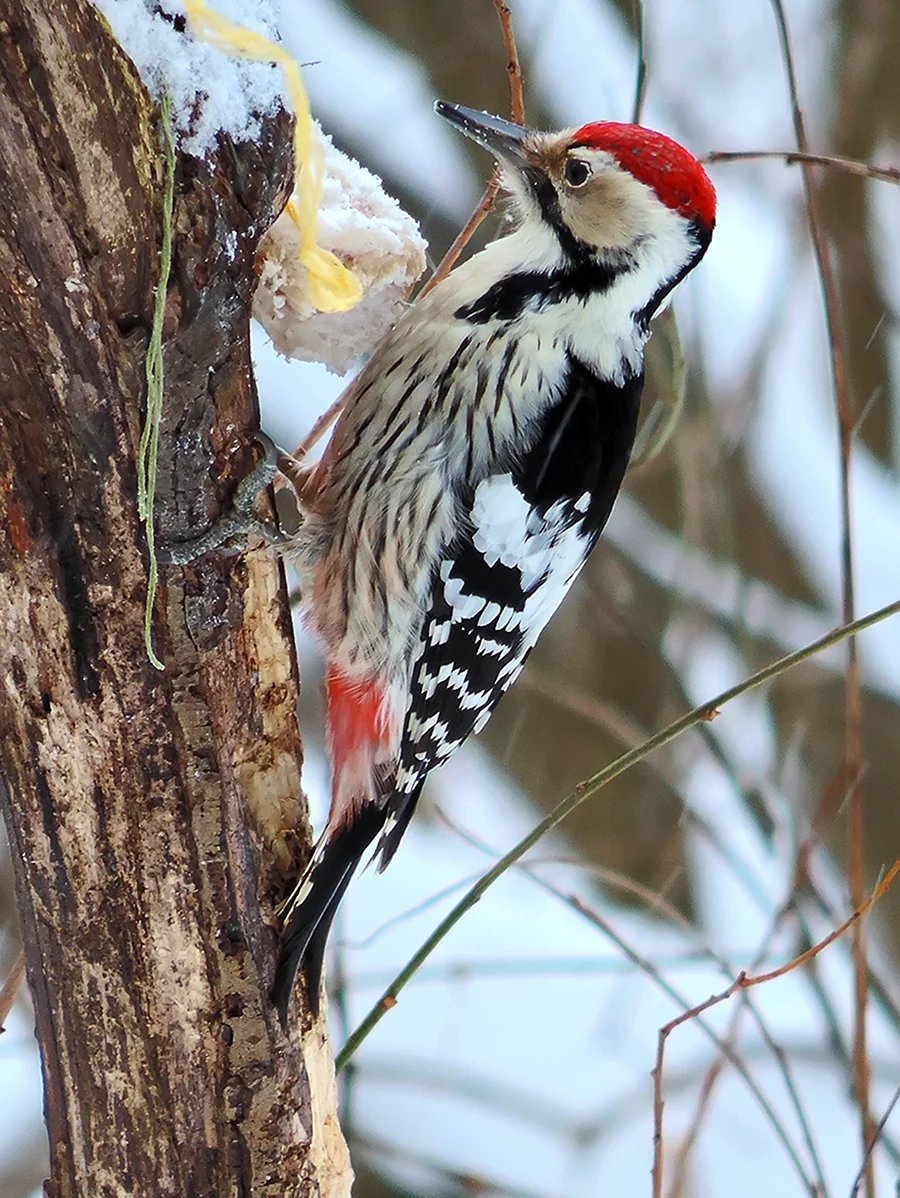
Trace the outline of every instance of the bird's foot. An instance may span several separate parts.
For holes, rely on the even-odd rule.
[[[214,550],[227,553],[243,552],[250,537],[257,536],[267,544],[277,548],[286,545],[290,538],[272,522],[260,518],[256,513],[256,504],[260,494],[272,483],[279,471],[292,481],[292,474],[299,470],[299,465],[292,456],[280,448],[262,430],[252,434],[264,451],[264,456],[238,486],[231,508],[198,537],[180,541],[164,541],[157,548],[157,560],[162,564],[183,566]]]

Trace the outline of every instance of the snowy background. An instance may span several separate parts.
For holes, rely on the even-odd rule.
[[[604,790],[464,918],[359,1052],[344,1088],[345,1123],[361,1177],[354,1194],[437,1198],[477,1193],[542,1198],[650,1194],[653,1120],[651,1072],[661,1025],[728,984],[742,968],[771,968],[821,938],[850,913],[842,862],[846,818],[841,787],[843,650],[742,700]],[[797,167],[755,161],[709,168],[720,197],[714,245],[675,304],[689,368],[685,407],[664,453],[631,474],[600,550],[485,735],[436,776],[398,857],[384,876],[365,873],[352,886],[339,923],[332,1019],[338,1044],[471,881],[576,783],[679,714],[840,622],[839,456],[824,317]],[[667,1195],[852,1195],[863,1156],[851,1094],[852,978],[848,945],[839,942],[810,967],[729,1001],[673,1032],[665,1061]],[[489,165],[431,113],[436,96],[504,113],[509,102],[500,36],[490,0],[431,5],[415,0],[287,0],[267,6],[305,71],[314,111],[338,144],[359,157],[418,219],[438,259],[479,196]],[[863,414],[854,451],[853,498],[859,612],[900,598],[900,194],[895,186],[817,174],[839,273],[854,411]],[[713,150],[788,148],[794,144],[783,64],[769,0],[651,0],[645,10],[648,92],[644,118],[701,154]],[[900,163],[900,21],[890,5],[787,0],[802,99],[814,148],[883,163]],[[630,12],[600,0],[511,0],[531,123],[548,127],[630,117],[637,61]],[[863,635],[868,885],[900,852],[900,619]],[[0,1040],[0,1196],[20,1198],[43,1176],[39,1068],[24,997]],[[869,1034],[873,1118],[880,1120],[900,1084],[897,906],[888,896],[870,926],[871,991]],[[279,359],[259,329],[254,343],[263,425],[280,443],[295,444],[345,384],[320,366]],[[308,790],[320,820],[326,803],[317,662],[301,638]],[[900,1113],[887,1120],[874,1156],[881,1193],[893,1191],[900,1159]],[[8,872],[0,896],[3,962],[14,956]],[[652,361],[644,410],[668,392],[664,352]],[[702,1108],[719,1038],[730,1036],[735,1049]],[[794,889],[799,844],[812,847],[805,886]]]

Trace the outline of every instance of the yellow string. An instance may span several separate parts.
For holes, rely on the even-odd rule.
[[[233,57],[276,63],[281,67],[295,116],[294,142],[296,179],[294,194],[286,207],[299,232],[301,244],[299,259],[308,272],[308,291],[310,302],[321,312],[347,311],[362,299],[362,286],[356,274],[344,266],[335,255],[316,244],[316,222],[322,191],[325,155],[323,146],[314,132],[310,109],[298,64],[286,49],[265,36],[237,24],[208,8],[204,0],[182,0],[194,36]]]

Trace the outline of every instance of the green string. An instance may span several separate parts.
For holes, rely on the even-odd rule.
[[[162,242],[160,254],[160,276],[156,292],[151,333],[146,357],[147,411],[140,442],[138,461],[138,514],[144,524],[149,557],[149,567],[144,622],[144,642],[149,661],[158,671],[165,668],[154,652],[152,640],[152,614],[158,582],[158,566],[155,549],[155,535],[153,515],[156,486],[159,437],[163,398],[163,368],[162,341],[167,289],[172,257],[172,221],[174,202],[174,180],[175,156],[169,95],[164,92],[160,105],[160,116],[164,137],[165,175],[162,214]]]

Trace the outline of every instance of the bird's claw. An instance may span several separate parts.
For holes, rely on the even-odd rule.
[[[264,456],[238,486],[230,509],[197,537],[181,541],[165,541],[158,545],[156,554],[159,564],[183,566],[214,550],[227,553],[239,553],[243,551],[250,536],[258,536],[268,545],[277,546],[285,544],[289,539],[275,524],[261,519],[256,515],[255,506],[260,493],[268,487],[281,470],[281,462],[294,464],[294,459],[276,445],[268,435],[258,429],[252,436],[263,448]]]

